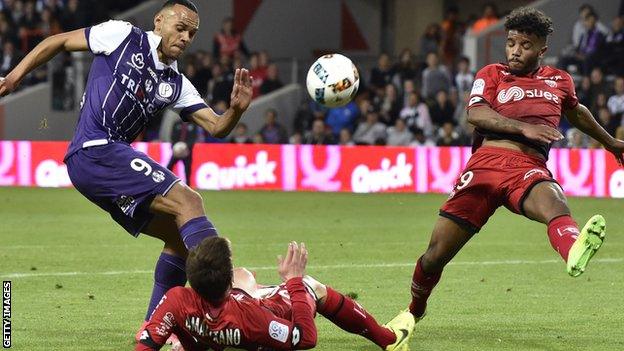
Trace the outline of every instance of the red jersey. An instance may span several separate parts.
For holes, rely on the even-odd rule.
[[[250,350],[288,350],[309,349],[316,345],[317,333],[313,318],[315,313],[315,301],[306,290],[302,278],[294,278],[275,289],[272,294],[260,299],[254,298],[241,290],[233,289],[230,294],[220,305],[216,306],[203,299],[191,288],[179,287],[173,288],[166,293],[154,311],[140,338],[135,350],[140,351],[159,350],[173,332],[177,336],[186,351],[211,350],[223,350],[227,348]]]
[[[517,76],[512,74],[507,65],[499,64],[491,64],[482,68],[476,75],[467,109],[478,106],[486,105],[505,117],[533,124],[543,124],[557,129],[563,111],[575,108],[578,103],[573,80],[567,72],[548,66],[541,66],[534,72],[525,76]],[[491,140],[501,139],[514,140],[535,148],[547,157],[550,146],[529,140],[521,135],[491,132],[486,130],[477,129],[477,133]]]

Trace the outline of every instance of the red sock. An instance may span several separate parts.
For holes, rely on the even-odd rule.
[[[562,215],[551,220],[548,225],[548,234],[551,245],[561,256],[566,262],[567,260],[569,251],[571,247],[580,233],[577,225],[570,215]]]
[[[424,272],[422,268],[421,258],[418,259],[413,275],[411,289],[412,300],[409,307],[410,312],[417,317],[421,317],[425,312],[427,304],[427,300],[431,293],[432,289],[436,286],[439,281],[441,276],[441,272],[433,274],[428,274]]]
[[[325,302],[318,308],[318,312],[326,318],[342,329],[348,332],[361,335],[383,348],[395,342],[397,337],[391,330],[378,324],[374,317],[367,312],[364,308],[349,298],[332,289],[327,286],[327,294]]]

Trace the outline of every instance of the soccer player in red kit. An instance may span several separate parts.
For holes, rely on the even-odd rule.
[[[476,138],[471,159],[457,180],[449,198],[440,210],[440,215],[433,231],[428,249],[417,261],[412,281],[410,311],[418,322],[424,315],[428,298],[440,278],[444,267],[485,223],[498,207],[504,206],[513,212],[547,225],[547,233],[551,244],[567,264],[567,272],[574,277],[582,274],[591,258],[602,244],[605,234],[605,219],[599,215],[592,216],[581,231],[573,218],[562,190],[547,168],[546,161],[551,143],[564,138],[557,129],[563,113],[571,124],[598,141],[615,156],[621,166],[623,161],[624,142],[613,138],[596,121],[588,109],[578,102],[572,78],[564,71],[539,64],[547,48],[547,37],[552,31],[552,22],[544,13],[532,8],[519,8],[509,14],[504,22],[507,33],[506,50],[507,64],[493,64],[485,66],[476,75],[468,106],[468,121],[476,127]]]
[[[401,313],[385,326],[381,326],[365,309],[349,298],[309,277],[304,275],[308,254],[304,244],[290,243],[285,259],[279,258],[278,272],[285,283],[276,287],[262,287],[257,284],[253,275],[245,269],[232,269],[230,242],[223,237],[211,237],[204,240],[188,254],[186,266],[190,288],[174,287],[166,293],[153,313],[141,335],[135,351],[159,350],[172,333],[176,335],[185,351],[232,348],[248,350],[301,350],[315,347],[317,340],[317,332],[313,316],[318,312],[346,331],[364,336],[385,350],[408,350],[408,343],[416,322],[408,311]]]

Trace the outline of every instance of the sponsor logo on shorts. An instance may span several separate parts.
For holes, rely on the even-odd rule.
[[[287,341],[289,333],[289,328],[288,326],[277,321],[271,321],[269,325],[269,335],[274,339],[283,343]]]
[[[134,207],[135,203],[135,199],[131,196],[122,195],[116,202],[117,206],[126,214]]]
[[[165,176],[163,171],[157,170],[152,173],[152,178],[154,182],[159,183],[163,182],[165,180]]]
[[[532,169],[525,173],[523,180],[524,179],[525,180],[529,178],[534,175],[539,174],[543,174],[541,175],[547,176],[546,172],[540,169]]]

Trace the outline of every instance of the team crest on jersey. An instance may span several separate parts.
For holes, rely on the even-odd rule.
[[[497,97],[498,102],[502,104],[506,103],[512,100],[514,101],[518,101],[523,99],[525,95],[525,94],[524,90],[516,86],[513,86],[508,89],[504,89],[500,91]]]
[[[144,57],[142,53],[136,53],[131,56],[131,65],[136,68],[140,70],[144,68],[145,66]]]
[[[159,170],[152,172],[152,178],[154,182],[159,183],[163,182],[165,180],[165,176],[163,172]]]
[[[548,79],[544,81],[548,86],[552,88],[556,88],[557,86],[557,85],[556,81]]]

